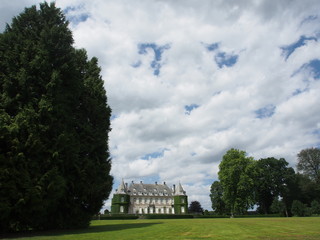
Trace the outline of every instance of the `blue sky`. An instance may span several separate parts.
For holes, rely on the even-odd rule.
[[[98,57],[110,105],[113,111],[112,126],[109,145],[112,156],[112,174],[115,179],[114,190],[122,178],[126,181],[166,182],[170,185],[181,182],[191,201],[200,201],[204,208],[211,210],[209,191],[211,183],[217,179],[218,166],[224,153],[231,148],[237,148],[245,151],[256,159],[267,157],[283,157],[295,168],[297,152],[305,148],[320,145],[320,115],[319,111],[320,93],[320,4],[319,0],[247,1],[198,1],[140,0],[133,2],[125,0],[114,1],[108,0],[56,0],[56,5],[62,8],[68,19],[73,33],[76,47],[87,49],[88,55]],[[0,7],[0,29],[27,6],[41,2],[37,0],[5,0]],[[109,199],[104,208],[110,208]]]

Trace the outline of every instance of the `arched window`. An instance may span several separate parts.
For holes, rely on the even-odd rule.
[[[120,213],[123,213],[124,211],[124,207],[122,206],[120,206]]]

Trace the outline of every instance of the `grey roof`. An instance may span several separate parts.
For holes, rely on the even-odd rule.
[[[158,196],[173,196],[173,192],[172,189],[165,184],[145,184],[141,182],[139,183],[131,183],[128,189],[128,194],[133,195],[139,195]]]
[[[127,191],[127,188],[125,184],[124,183],[123,178],[122,181],[117,190],[118,195],[120,193],[125,193],[126,195]]]
[[[178,187],[176,189],[175,195],[186,195],[186,193],[182,187],[181,183],[179,181]]]

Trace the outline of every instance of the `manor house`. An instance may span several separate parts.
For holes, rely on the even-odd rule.
[[[158,184],[156,181],[155,184],[145,184],[141,181],[140,183],[136,183],[132,182],[129,187],[122,179],[122,181],[118,188],[114,194],[112,200],[111,213],[116,214],[186,214],[188,209],[188,205],[187,196],[180,183],[176,187],[174,184],[171,189],[165,182],[162,184]]]

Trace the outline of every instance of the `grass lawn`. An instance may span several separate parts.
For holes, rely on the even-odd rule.
[[[128,240],[155,239],[159,240],[166,239],[291,239],[299,239],[303,240],[314,239],[320,239],[320,217],[310,217],[306,218],[245,218],[223,219],[176,219],[142,220],[108,220],[92,221],[90,228],[82,230],[56,231],[50,231],[37,233],[26,235],[6,235],[11,239],[53,240],[68,239],[86,240],[89,239],[108,239],[112,240],[123,239]]]

